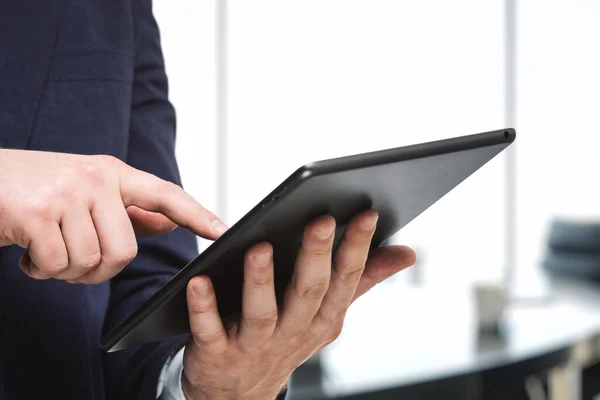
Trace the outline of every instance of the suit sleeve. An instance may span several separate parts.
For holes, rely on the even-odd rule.
[[[168,99],[168,87],[157,24],[153,16],[151,0],[132,0],[136,39],[135,68],[130,127],[129,149],[126,162],[134,167],[151,173],[163,179],[181,184],[175,157],[175,112]],[[106,333],[134,311],[164,284],[183,266],[197,255],[197,244],[195,235],[181,227],[170,233],[159,237],[137,239],[139,248],[137,257],[116,277],[112,279],[110,303],[104,327]],[[166,360],[185,345],[188,337],[179,337],[154,344],[107,354],[104,358],[104,374],[107,399],[147,400],[156,398],[158,379]]]

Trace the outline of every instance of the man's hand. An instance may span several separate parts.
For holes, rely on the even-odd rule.
[[[121,271],[138,254],[135,234],[148,235],[167,233],[180,225],[205,238],[216,239],[225,229],[223,223],[194,200],[178,186],[131,167],[115,158],[107,156],[89,156],[43,152],[0,149],[0,247],[14,244],[29,250],[20,261],[20,268],[29,276],[36,279],[54,278],[76,283],[94,284],[106,281]]]
[[[341,331],[346,312],[351,303],[378,283],[415,262],[415,254],[409,247],[395,246],[378,249],[367,259],[378,216],[374,211],[366,211],[354,218],[348,226],[336,253],[332,258],[335,221],[330,217],[319,218],[306,228],[301,249],[297,257],[294,275],[286,293],[282,309],[278,310],[275,297],[272,249],[268,243],[257,244],[247,252],[244,272],[243,311],[240,318],[226,328],[220,318],[211,281],[205,275],[190,280],[187,292],[192,336],[185,350],[182,384],[186,397],[191,400],[273,400],[284,387],[293,370],[315,353],[337,338]]]

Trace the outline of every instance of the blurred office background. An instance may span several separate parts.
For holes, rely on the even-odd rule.
[[[502,128],[511,124],[517,128],[518,140],[511,153],[500,155],[404,229],[394,240],[418,249],[418,282],[431,288],[467,287],[475,282],[498,282],[508,277],[520,293],[539,292],[543,284],[541,269],[549,224],[556,217],[584,220],[600,219],[600,51],[600,2],[592,0],[454,0],[154,0],[155,13],[160,24],[172,100],[178,112],[178,157],[185,187],[197,199],[232,224],[301,164],[321,159]],[[451,309],[452,301],[441,294],[421,299],[431,312]],[[365,323],[352,323],[351,316],[346,330],[363,331],[359,336],[393,340]],[[388,287],[413,291],[414,271],[399,275]],[[423,333],[404,327],[404,339],[416,341]],[[373,317],[389,318],[390,308]],[[435,317],[448,324],[451,315]]]

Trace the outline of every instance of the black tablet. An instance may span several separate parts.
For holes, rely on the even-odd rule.
[[[300,245],[305,225],[317,217],[327,214],[333,216],[337,223],[335,245],[339,241],[346,223],[357,213],[370,207],[379,213],[378,226],[374,235],[373,246],[377,247],[512,143],[516,135],[513,129],[495,131],[316,162],[301,167],[277,187],[221,237],[185,267],[130,316],[102,339],[101,348],[106,351],[114,351],[188,333],[189,329],[186,295],[186,286],[190,279],[201,274],[209,276],[213,282],[221,315],[225,317],[241,312],[244,255],[247,249],[258,242],[267,241],[273,245],[277,297],[280,302],[292,273],[295,257]]]

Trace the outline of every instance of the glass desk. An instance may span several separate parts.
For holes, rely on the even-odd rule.
[[[582,367],[595,363],[600,356],[600,286],[561,279],[552,279],[548,298],[536,303],[513,303],[507,309],[501,336],[479,335],[476,326],[472,289],[435,286],[415,288],[386,283],[355,303],[348,314],[343,332],[339,339],[320,353],[320,365],[306,364],[298,375],[318,367],[320,372],[309,386],[303,378],[293,378],[290,399],[403,399],[469,399],[507,397],[512,385],[523,391],[527,377],[548,373],[552,399],[578,400],[580,389],[579,375]],[[536,381],[532,381],[530,391],[536,392]]]

